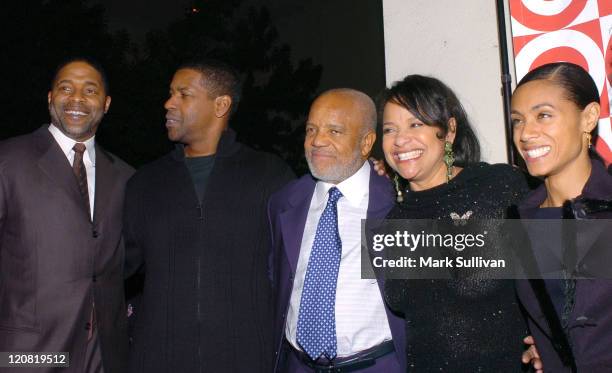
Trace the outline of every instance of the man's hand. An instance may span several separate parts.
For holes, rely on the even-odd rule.
[[[522,362],[525,364],[531,364],[533,367],[536,373],[543,373],[543,364],[536,347],[534,339],[532,336],[528,336],[523,339],[524,343],[530,347],[527,350],[523,352],[522,357]]]
[[[385,162],[382,160],[378,160],[372,157],[368,158],[372,163],[374,165],[374,169],[376,173],[380,176],[385,176],[389,179],[389,175],[386,169]]]

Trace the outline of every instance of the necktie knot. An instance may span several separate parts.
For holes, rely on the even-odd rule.
[[[342,194],[337,187],[333,187],[328,190],[329,195],[328,204],[332,203],[335,204],[336,204],[339,199],[343,196]]]
[[[85,144],[76,142],[72,149],[77,153],[83,154],[86,149],[86,148]]]

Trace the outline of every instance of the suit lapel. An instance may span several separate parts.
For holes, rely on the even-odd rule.
[[[588,253],[592,249],[605,233],[605,230],[609,224],[603,224],[599,222],[592,223],[582,220],[573,222],[577,225],[576,244],[576,264],[580,264]]]
[[[77,181],[67,158],[47,128],[42,128],[36,133],[37,139],[37,144],[41,153],[38,163],[39,167],[47,177],[64,190],[69,197],[74,200],[88,220],[87,209],[77,185]]]
[[[378,220],[385,219],[387,215],[394,205],[393,190],[390,182],[386,177],[382,177],[376,174],[372,166],[371,169],[369,184],[369,195],[367,215],[368,223],[362,226],[366,231],[362,233],[362,240],[371,237],[372,231],[374,229],[382,222]],[[384,287],[384,278],[381,271],[374,271],[377,280],[382,294]],[[367,258],[372,258],[369,254]]]
[[[316,183],[311,179],[304,179],[304,185],[293,193],[293,198],[290,202],[290,207],[280,214],[280,223],[285,252],[289,262],[292,273],[295,273],[299,256],[303,234],[310,204]]]
[[[369,198],[367,216],[368,219],[384,219],[387,215],[394,205],[393,188],[390,181],[386,177],[380,176],[375,172],[372,166],[371,167],[369,186]]]
[[[117,181],[116,172],[111,159],[96,143],[96,164],[95,171],[96,175],[95,182],[94,215],[94,224],[98,224],[102,219],[106,213],[116,180]]]
[[[393,207],[395,202],[393,195],[393,188],[390,181],[385,177],[380,176],[374,171],[374,167],[371,164],[371,170],[369,184],[369,196],[367,216],[368,224],[363,225],[363,227],[366,231],[362,233],[362,239],[366,239],[366,237],[371,237],[372,230],[378,227],[383,222],[379,220],[385,219],[390,211]],[[380,271],[374,271],[382,293],[384,284],[384,277]]]
[[[591,174],[584,187],[581,196],[586,198],[601,199],[608,199],[612,198],[612,179],[601,162],[592,160],[592,167]],[[608,225],[599,222],[591,224],[584,220],[576,221],[577,227],[577,259],[576,263],[580,263],[601,237]]]

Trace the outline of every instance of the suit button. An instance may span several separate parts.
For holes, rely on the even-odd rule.
[[[97,280],[97,279],[96,275],[93,275],[92,280],[92,282],[96,282]]]
[[[99,235],[98,231],[96,230],[95,229],[92,233],[92,237],[95,238],[97,238]]]
[[[91,323],[89,322],[88,321],[85,325],[85,330],[89,331],[91,328]]]

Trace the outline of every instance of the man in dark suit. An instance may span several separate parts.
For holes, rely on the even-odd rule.
[[[119,373],[125,371],[127,348],[123,291],[123,246],[121,238],[122,209],[125,183],[133,171],[127,164],[102,149],[94,140],[94,135],[111,102],[104,73],[98,65],[85,59],[74,59],[62,64],[55,74],[48,97],[51,124],[26,135],[6,140],[0,144],[0,351],[27,353],[36,352],[50,354],[61,352],[69,352],[69,366],[61,372],[96,372]],[[1,368],[2,372],[45,372],[56,371],[51,367]]]
[[[317,98],[311,107],[306,127],[305,152],[311,173],[289,184],[271,197],[269,204],[269,217],[273,234],[271,265],[276,297],[275,340],[277,372],[300,372],[329,371],[332,366],[343,371],[374,372],[405,372],[405,341],[404,322],[385,307],[382,296],[382,282],[361,279],[361,218],[384,218],[393,205],[393,190],[388,179],[377,175],[367,160],[375,139],[376,113],[374,103],[367,95],[351,89],[338,89],[326,92]]]

